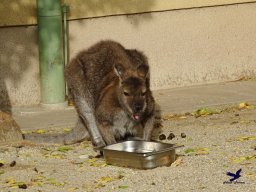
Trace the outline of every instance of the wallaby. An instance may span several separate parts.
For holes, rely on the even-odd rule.
[[[98,43],[88,49],[81,52],[72,60],[65,70],[65,77],[78,114],[78,119],[77,126],[70,132],[64,135],[41,135],[36,137],[35,135],[25,135],[25,139],[32,140],[36,142],[47,142],[70,144],[89,138],[96,149],[124,140],[127,136],[134,137],[138,137],[144,140],[150,140],[153,128],[155,117],[155,104],[150,87],[150,78],[148,61],[144,54],[134,49],[126,49],[117,42],[106,40]]]

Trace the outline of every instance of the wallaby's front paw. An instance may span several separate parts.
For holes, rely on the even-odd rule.
[[[94,150],[97,151],[102,151],[103,149],[106,145],[104,141],[100,140],[98,141],[93,143],[94,147]]]

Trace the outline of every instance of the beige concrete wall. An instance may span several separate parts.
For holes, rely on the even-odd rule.
[[[151,66],[152,88],[158,89],[207,83],[213,83],[234,80],[244,76],[256,75],[256,43],[255,39],[256,29],[256,3],[250,4],[205,8],[174,11],[163,12],[130,16],[107,17],[96,19],[79,20],[70,22],[70,55],[72,57],[80,50],[91,45],[101,39],[112,39],[120,42],[129,48],[136,48],[145,52],[148,57]]]
[[[39,63],[37,41],[37,27],[33,26],[28,27],[22,27],[0,28],[0,94],[0,110],[2,107],[7,108],[7,112],[10,108],[10,103],[13,105],[27,105],[39,103],[40,99],[39,72]]]
[[[76,19],[105,16],[110,15],[130,14],[134,13],[151,12],[158,11],[179,9],[201,7],[234,4],[238,3],[256,2],[255,0],[96,0],[60,0],[63,5],[65,3],[70,6],[70,9],[68,17],[69,20]],[[26,25],[37,24],[36,13],[36,0],[1,0],[0,7],[0,26]]]
[[[236,5],[161,12],[124,16],[116,16],[69,21],[70,58],[81,50],[90,46],[100,40],[105,39],[112,39],[118,41],[128,48],[136,48],[143,51],[148,56],[151,68],[152,88],[157,89],[228,81],[238,79],[243,76],[256,76],[256,43],[255,39],[256,29],[256,3]],[[38,104],[40,100],[39,71],[36,25],[28,27],[22,27],[0,28],[0,100],[9,100],[14,105]]]

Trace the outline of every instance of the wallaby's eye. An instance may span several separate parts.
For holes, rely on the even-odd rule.
[[[141,96],[145,96],[146,95],[146,91],[144,92],[143,93],[142,91]]]
[[[130,96],[130,94],[129,93],[124,91],[124,95],[126,96]]]

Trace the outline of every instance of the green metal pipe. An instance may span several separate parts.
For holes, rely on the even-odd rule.
[[[64,66],[66,66],[68,62],[68,33],[67,29],[68,31],[67,22],[67,14],[69,10],[69,6],[65,4],[62,6],[63,18],[63,25],[64,41]],[[68,95],[68,88],[66,83],[66,95]]]
[[[39,46],[40,73],[41,93],[41,104],[60,104],[65,102],[65,87],[64,72],[63,55],[62,20],[62,15],[61,8],[59,0],[37,0],[37,9],[38,17],[37,15],[38,24]]]

